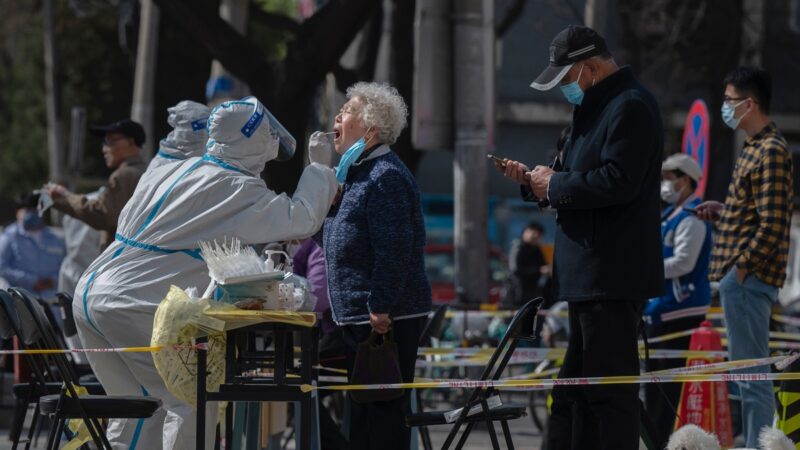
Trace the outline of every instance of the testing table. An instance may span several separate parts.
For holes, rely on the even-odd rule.
[[[196,450],[205,450],[205,405],[209,401],[248,402],[274,401],[279,402],[298,402],[300,406],[300,429],[294,431],[298,441],[297,449],[310,450],[314,392],[301,392],[300,385],[315,385],[317,380],[315,368],[318,363],[318,328],[316,324],[310,326],[269,321],[227,331],[225,356],[226,364],[224,381],[217,392],[208,392],[206,388],[207,364],[207,349],[197,346],[197,397]],[[231,448],[232,438],[232,407],[228,406],[226,414],[226,448]],[[273,340],[271,348],[261,348],[258,341],[261,337]],[[294,339],[299,338],[299,359],[295,362]]]

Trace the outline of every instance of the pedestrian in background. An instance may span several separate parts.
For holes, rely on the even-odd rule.
[[[100,231],[100,245],[103,250],[114,240],[119,216],[123,208],[132,195],[141,176],[147,167],[141,156],[141,147],[145,141],[145,132],[140,124],[126,119],[104,126],[95,126],[88,128],[92,134],[103,138],[102,150],[106,165],[109,169],[113,169],[107,183],[96,198],[92,199],[86,196],[72,193],[62,185],[48,184],[46,188],[53,201],[53,208],[78,219]]]
[[[724,123],[732,129],[745,131],[747,138],[737,159],[724,204],[708,200],[697,207],[699,217],[716,223],[716,229],[710,267],[710,280],[720,282],[720,295],[727,331],[729,360],[769,357],[769,323],[772,306],[777,302],[778,291],[786,279],[793,191],[792,182],[792,158],[787,149],[787,141],[769,116],[772,89],[770,76],[765,69],[752,67],[739,67],[728,74],[724,81],[724,99],[721,113]],[[743,432],[747,447],[756,448],[761,427],[772,425],[775,408],[771,382],[737,382],[741,391]],[[760,372],[763,368],[741,369],[739,373]]]
[[[8,226],[0,236],[0,277],[4,278],[10,286],[23,288],[46,300],[53,300],[60,267],[65,254],[64,240],[52,232],[37,211],[39,192],[34,191],[17,198],[16,221]],[[61,317],[59,312],[56,317]]]
[[[542,295],[543,290],[540,285],[543,277],[547,277],[550,271],[544,254],[541,248],[540,241],[544,233],[544,229],[542,225],[536,222],[531,222],[524,229],[520,239],[516,241],[511,253],[513,264],[513,273],[519,291],[514,308],[521,306],[526,302]]]
[[[694,209],[702,202],[694,193],[702,176],[702,169],[690,155],[679,153],[668,157],[662,164],[661,198],[667,205],[662,214],[661,230],[662,234],[665,284],[665,294],[651,299],[645,308],[646,334],[649,338],[697,328],[704,319],[710,305],[710,284],[708,280],[708,269],[712,242],[710,225],[699,219]],[[674,427],[677,407],[681,391],[681,384],[675,383],[645,384],[645,408],[655,428],[656,436],[652,436],[657,448],[664,448]],[[685,366],[686,359],[647,359],[645,368],[649,372]],[[689,349],[690,335],[659,343],[653,343],[650,347],[654,349]]]

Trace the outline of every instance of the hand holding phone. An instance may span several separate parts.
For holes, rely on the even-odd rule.
[[[715,222],[719,220],[724,209],[724,204],[716,201],[707,201],[702,203],[695,208],[697,216],[702,220],[710,222]]]
[[[506,166],[508,161],[507,159],[498,157],[492,154],[488,154],[487,157],[499,168],[500,168],[504,169]]]
[[[504,158],[501,158],[488,153],[487,157],[494,163],[496,168],[502,172],[507,177],[522,184],[527,184],[530,180],[530,172],[527,166],[518,162]]]

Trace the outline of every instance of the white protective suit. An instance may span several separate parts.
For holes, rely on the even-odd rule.
[[[177,162],[196,156],[202,156],[205,152],[205,146],[208,138],[207,121],[211,110],[206,105],[189,100],[184,100],[168,109],[168,123],[173,129],[168,136],[160,141],[159,150],[148,165],[148,171],[166,164]]]
[[[145,174],[120,215],[116,239],[86,271],[75,291],[74,312],[81,339],[86,348],[149,346],[155,311],[172,283],[183,288],[194,286],[201,291],[208,285],[207,267],[199,255],[198,242],[236,237],[246,244],[306,238],[319,230],[335,195],[338,187],[333,169],[314,163],[305,168],[293,197],[271,192],[259,176],[267,162],[278,154],[278,142],[263,117],[265,108],[254,96],[238,101],[226,102],[215,108],[208,119],[209,139],[206,155],[150,170]],[[172,396],[157,373],[150,353],[92,353],[89,358],[92,368],[108,393],[118,395],[150,395],[161,399],[165,413],[146,420],[116,420],[111,422],[107,433],[115,449],[160,449],[172,449],[195,449],[195,415],[191,407]],[[206,448],[211,448],[216,422],[216,405],[209,402]]]

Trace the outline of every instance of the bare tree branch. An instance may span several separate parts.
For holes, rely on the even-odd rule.
[[[218,12],[212,3],[193,0],[155,0],[163,14],[170,18],[170,22],[180,27],[208,50],[212,57],[218,60],[232,73],[249,85],[254,94],[264,101],[268,101],[273,98],[272,88],[276,83],[275,67],[268,62],[261,49],[241,35],[219,16]]]

